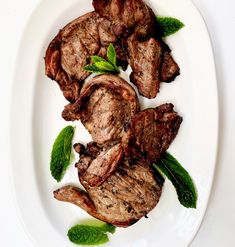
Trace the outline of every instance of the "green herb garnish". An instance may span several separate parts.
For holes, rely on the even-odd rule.
[[[93,63],[93,64],[85,66],[84,69],[85,70],[92,73],[103,74],[109,73],[116,74],[120,73],[120,71],[117,65],[116,52],[114,47],[113,44],[110,44],[107,49],[107,55],[108,61],[107,61],[103,58],[96,55],[97,56],[91,56],[91,60]]]
[[[185,26],[181,21],[175,18],[169,17],[163,17],[159,16],[158,15],[157,20],[159,31],[162,37],[170,36],[171,35],[177,32],[182,28]]]
[[[165,174],[167,178],[171,181],[175,188],[178,196],[178,198],[181,204],[187,208],[196,208],[197,200],[197,192],[194,184],[192,179],[189,174],[173,156],[168,153],[164,153],[166,154],[158,161],[152,166],[158,170],[164,174]]]
[[[70,126],[67,126],[60,132],[55,141],[53,145],[53,148],[51,154],[50,168],[53,178],[59,182],[63,177],[64,173],[69,165],[71,156],[72,145],[72,141],[74,133],[74,127]]]
[[[71,242],[78,245],[98,245],[106,243],[109,241],[108,235],[106,234],[107,232],[114,233],[116,228],[113,226],[109,224],[103,224],[100,226],[96,226],[80,225],[76,225],[69,230],[67,235]]]
[[[100,227],[100,229],[104,232],[108,232],[113,234],[114,232],[115,234],[116,227],[110,224],[109,224],[105,223],[107,224],[102,224]]]
[[[113,65],[117,72],[118,73],[120,72],[118,68],[117,63],[116,52],[114,47],[113,44],[110,44],[107,50],[107,55],[109,63],[111,63]]]
[[[84,67],[84,71],[85,70],[88,72],[99,74],[104,74],[109,73],[107,71],[103,71],[98,68],[95,64],[90,64],[92,65],[87,65]]]
[[[107,61],[103,58],[99,56],[95,55],[90,57],[92,58],[91,59],[93,63],[102,62],[102,61],[105,62]]]

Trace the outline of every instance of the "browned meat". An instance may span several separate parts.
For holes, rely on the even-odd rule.
[[[171,54],[170,53],[169,49],[165,49],[162,56],[162,60],[160,73],[160,77],[161,81],[165,82],[169,82],[174,81],[177,76],[180,75],[180,69],[178,65],[174,60]]]
[[[70,186],[64,187],[54,192],[54,196],[58,200],[72,203],[80,207],[92,216],[111,224],[121,227],[126,227],[133,224],[146,215],[155,207],[158,202],[161,195],[163,183],[163,179],[159,174],[155,174],[149,165],[140,162],[132,164],[125,158],[116,170],[102,185],[94,187],[89,186],[86,181],[82,180],[82,173],[79,172],[80,180],[86,191]]]
[[[161,43],[157,41],[153,38],[151,38],[147,41],[141,42],[136,39],[134,35],[128,39],[129,58],[129,62],[132,69],[132,72],[130,76],[130,80],[137,86],[140,94],[148,98],[155,98],[159,90],[160,84],[160,74],[159,70],[161,62],[162,50]]]
[[[88,185],[92,187],[101,185],[115,170],[122,159],[123,152],[121,144],[117,144],[113,146],[113,147],[105,149],[98,154],[96,158],[92,160],[88,158],[85,156],[80,156],[82,157],[80,161],[77,165],[79,172],[81,172],[81,179],[87,183],[88,183]]]
[[[57,81],[67,100],[74,103],[78,97],[83,81],[91,74],[83,69],[85,65],[91,64],[90,57],[93,55],[98,55],[106,57],[106,52],[107,46],[111,43],[113,43],[117,51],[117,57],[119,64],[126,68],[127,64],[125,50],[121,40],[114,35],[111,22],[104,18],[101,18],[97,12],[90,12],[74,20],[63,28],[50,44],[47,50],[45,58],[46,71],[46,75],[53,80]]]
[[[100,49],[100,42],[99,38],[98,25],[99,15],[94,12],[90,12],[76,19],[64,27],[59,33],[49,46],[47,50],[45,59],[46,69],[46,73],[51,79],[56,80],[61,87],[62,92],[66,91],[63,86],[65,84],[64,79],[65,77],[67,84],[71,85],[72,89],[76,85],[80,90],[83,80],[91,74],[82,69],[86,65],[90,63],[90,56],[98,53]],[[64,94],[70,102],[74,102],[77,98],[79,94],[79,91],[75,93],[69,88],[71,92]]]
[[[156,18],[152,10],[141,0],[94,0],[93,2],[96,12],[90,12],[76,19],[64,27],[52,41],[47,50],[45,59],[47,76],[56,81],[57,81],[66,99],[73,103],[78,99],[79,93],[84,80],[91,74],[84,70],[84,66],[90,64],[92,55],[99,55],[105,58],[108,45],[113,42],[116,50],[118,63],[125,70],[127,67],[127,60],[128,58],[133,71],[130,77],[131,81],[138,87],[139,93],[148,98],[155,98],[159,89],[160,81],[172,82],[179,73],[179,67],[170,54],[170,50],[166,44],[158,38]]]
[[[151,211],[157,204],[161,195],[164,179],[157,172],[152,170],[151,164],[158,159],[166,151],[178,132],[182,119],[173,109],[173,104],[165,104],[153,109],[149,109],[139,112],[139,104],[137,96],[133,88],[121,78],[113,75],[104,75],[95,77],[83,85],[83,81],[90,75],[82,68],[91,62],[90,57],[95,54],[106,58],[107,47],[110,43],[114,44],[117,53],[118,63],[126,68],[128,59],[133,71],[130,77],[132,82],[137,86],[141,94],[149,98],[154,98],[159,90],[160,81],[164,80],[168,82],[174,79],[179,73],[179,67],[171,56],[169,48],[157,35],[155,14],[142,0],[93,0],[93,4],[97,12],[91,12],[76,19],[63,28],[48,47],[45,60],[46,64],[46,74],[52,79],[57,81],[65,96],[71,103],[66,106],[62,114],[63,118],[69,121],[80,120],[92,136],[94,142],[88,143],[86,147],[79,143],[74,145],[75,151],[80,154],[80,159],[76,166],[78,170],[79,179],[85,190],[69,186],[64,187],[54,192],[54,196],[58,200],[72,203],[80,207],[94,217],[117,226],[126,227],[136,222]]]
[[[62,39],[61,50],[61,64],[62,68],[66,71],[70,78],[76,78],[77,80],[82,82],[90,73],[87,72],[82,68],[86,65],[90,63],[90,56],[98,53],[100,49],[99,38],[99,32],[97,27],[99,18],[100,18],[98,14],[94,12],[90,12],[76,19],[70,23],[61,30]]]
[[[54,191],[54,195],[57,200],[62,201],[69,202],[74,204],[80,207],[84,210],[91,214],[90,212],[91,212],[95,211],[95,207],[93,203],[90,199],[88,195],[85,191],[78,188],[76,188],[72,186],[66,186],[56,191]]]
[[[53,40],[50,44],[46,52],[45,60],[46,68],[46,75],[53,80],[57,81],[63,93],[65,98],[70,102],[74,102],[77,98],[79,94],[81,86],[78,80],[70,78],[66,72],[63,69],[61,65],[61,51],[60,53],[62,39],[61,37],[61,33],[59,33]]]
[[[75,151],[76,152],[80,154],[83,154],[85,151],[85,146],[83,144],[77,143],[73,145],[73,147]]]
[[[100,38],[101,48],[99,51],[98,55],[102,57],[106,58],[107,54],[107,48],[111,42],[114,45],[116,53],[117,59],[117,63],[124,69],[122,70],[126,70],[127,66],[128,66],[126,49],[125,45],[125,41],[114,34],[113,28],[113,24],[108,19],[104,18],[100,18],[99,23],[99,27],[98,25],[99,30],[99,34]]]
[[[100,15],[108,19],[112,22],[114,34],[122,36],[122,40],[127,43],[127,48],[121,50],[129,49],[128,50],[127,54],[129,58],[129,63],[133,71],[130,76],[130,80],[137,86],[140,94],[148,98],[155,98],[159,90],[160,84],[161,81],[170,82],[174,80],[177,75],[179,75],[179,67],[170,54],[170,50],[166,44],[159,38],[158,31],[158,26],[156,22],[156,18],[152,10],[141,0],[93,0],[93,5],[95,9]],[[128,36],[130,37],[125,41]]]
[[[121,140],[126,133],[126,128],[131,118],[139,109],[139,104],[137,96],[133,88],[125,81],[121,78],[113,75],[102,75],[94,78],[85,84],[81,91],[79,99],[73,104],[66,106],[62,116],[67,120],[81,120],[84,125],[90,133],[94,141],[101,145],[109,142],[117,142]]]
[[[75,144],[75,149],[80,155],[80,159],[76,166],[78,170],[79,179],[86,191],[70,186],[64,187],[54,192],[54,196],[58,200],[72,203],[80,207],[92,216],[111,224],[121,227],[126,227],[136,222],[141,218],[149,213],[156,205],[160,198],[164,181],[160,174],[152,170],[151,166],[152,162],[156,161],[166,151],[178,132],[182,119],[173,109],[173,104],[165,104],[153,109],[147,109],[132,116],[130,126],[127,125],[129,142],[127,146],[121,142],[110,147],[103,147],[94,142],[88,144],[86,150],[82,144]],[[123,153],[123,148],[125,148],[125,156]]]
[[[127,154],[123,155],[123,150],[122,142],[111,147],[103,147],[93,142],[88,144],[86,150],[82,144],[75,144],[76,151],[80,153],[80,159],[76,166],[78,170],[79,179],[86,191],[70,186],[64,187],[54,192],[54,196],[58,200],[72,203],[80,207],[92,216],[111,224],[121,227],[126,227],[136,222],[141,218],[149,213],[156,205],[160,198],[164,181],[160,174],[152,170],[151,166],[152,162],[156,161],[166,151],[178,132],[182,119],[173,109],[173,104],[165,104],[153,109],[147,109],[133,116],[128,130],[129,145],[124,147]]]
[[[130,76],[130,80],[136,85],[138,89],[140,94],[148,98],[155,98],[159,90],[160,86],[160,82],[170,82],[174,80],[179,74],[180,68],[174,60],[170,53],[170,50],[166,44],[162,41],[158,41],[154,38],[150,38],[145,41],[140,41],[134,36],[129,37],[127,42],[128,44],[129,59],[129,63],[132,69],[132,72]]]
[[[140,36],[145,36],[151,34],[155,32],[154,28],[156,21],[155,15],[151,9],[141,0],[93,0],[93,4],[95,11],[101,15],[101,16],[106,18],[112,21],[113,25],[113,30],[118,37],[119,35],[124,36],[128,35],[134,32]]]
[[[129,148],[126,152],[130,152],[132,157],[138,157],[142,158],[144,157],[151,162],[154,162],[160,158],[163,153],[167,150],[177,134],[180,126],[183,119],[173,110],[174,106],[171,104],[164,104],[156,108],[144,110],[132,117],[131,121],[131,125],[129,131],[129,139],[130,137]]]

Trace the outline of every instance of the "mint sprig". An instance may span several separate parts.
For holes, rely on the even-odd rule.
[[[60,182],[66,170],[70,163],[71,154],[72,146],[72,141],[74,134],[74,127],[72,126],[67,126],[61,131],[54,142],[51,154],[50,167],[51,174],[56,181]]]
[[[116,227],[106,223],[99,226],[80,225],[76,225],[69,230],[67,235],[71,242],[78,245],[98,245],[106,243],[109,241],[108,235],[106,234],[107,232],[112,233],[116,232],[115,231]]]
[[[109,72],[101,70],[94,64],[90,64],[92,65],[87,65],[84,67],[84,71],[85,70],[88,72],[99,74],[105,74]]]
[[[177,19],[172,17],[168,17],[158,16],[157,19],[158,26],[159,30],[158,30],[161,36],[164,37],[169,36],[177,32],[185,26],[181,21]]]
[[[113,44],[110,44],[107,49],[107,55],[108,61],[101,57],[96,55],[95,56],[91,56],[91,60],[93,63],[93,64],[85,66],[84,69],[86,71],[93,73],[101,74],[105,74],[109,73],[116,74],[120,73],[120,71],[117,65],[116,52],[114,47]]]
[[[110,44],[107,50],[107,55],[109,63],[111,63],[114,67],[118,73],[120,72],[118,68],[117,63],[116,52],[114,47],[113,44]]]
[[[97,55],[93,55],[95,56],[91,56],[91,59],[93,63],[102,62],[102,61],[105,62],[107,61],[103,58]]]
[[[99,61],[101,62],[96,62],[95,65],[99,70],[109,72],[116,72],[116,70],[114,66],[110,63],[106,61]]]
[[[175,188],[178,196],[178,198],[181,204],[187,208],[196,208],[197,202],[197,191],[192,179],[189,174],[182,166],[171,154],[167,153],[165,153],[161,159],[154,164],[153,163],[153,167],[162,173],[166,175],[167,178],[171,181]]]

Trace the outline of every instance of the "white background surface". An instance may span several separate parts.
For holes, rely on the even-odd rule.
[[[217,68],[218,83],[220,106],[220,134],[218,159],[213,189],[205,219],[199,232],[191,246],[195,247],[206,246],[220,247],[221,246],[229,247],[235,246],[235,186],[234,182],[235,172],[234,156],[235,138],[234,126],[235,122],[235,80],[233,76],[235,65],[233,58],[235,57],[235,4],[234,0],[193,0],[201,12],[208,26],[214,48]],[[9,172],[9,141],[8,137],[9,117],[9,110],[11,87],[13,76],[15,58],[21,35],[26,22],[38,0],[10,0],[6,1],[0,0],[0,26],[1,30],[0,47],[0,112],[1,119],[0,124],[0,145],[1,163],[0,184],[1,188],[0,207],[0,245],[8,247],[19,246],[32,247],[32,243],[28,239],[23,230],[19,221],[11,193],[11,180]],[[207,137],[202,135],[202,141]],[[30,204],[30,194],[28,198]]]

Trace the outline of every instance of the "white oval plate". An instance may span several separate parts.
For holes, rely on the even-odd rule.
[[[16,199],[23,223],[29,234],[36,245],[41,247],[50,246],[65,247],[74,245],[66,238],[67,230],[73,225],[91,217],[77,207],[69,204],[56,201],[53,197],[53,190],[65,184],[72,183],[78,185],[77,172],[72,164],[60,185],[55,183],[50,174],[49,167],[50,153],[53,142],[60,130],[68,124],[61,117],[61,112],[66,102],[61,93],[58,86],[44,75],[44,56],[46,48],[59,29],[75,18],[87,12],[92,10],[91,1],[77,0],[60,1],[56,0],[44,0],[38,5],[29,21],[24,33],[18,56],[13,93],[11,123],[12,169]],[[136,246],[186,246],[190,244],[200,225],[207,205],[212,183],[216,158],[218,130],[218,110],[216,77],[212,50],[206,27],[201,16],[189,0],[150,0],[146,2],[159,14],[178,18],[184,22],[186,26],[180,32],[166,39],[172,49],[172,53],[181,68],[181,75],[171,84],[162,83],[159,96],[154,101],[141,98],[142,108],[158,105],[165,102],[172,102],[184,119],[182,126],[176,139],[170,148],[170,152],[176,157],[190,173],[196,184],[199,194],[197,209],[187,209],[180,205],[173,187],[167,180],[159,205],[149,214],[149,219],[143,218],[136,224],[126,229],[119,228],[106,246]],[[76,123],[77,127],[75,141],[86,143],[92,139],[80,123]],[[128,75],[123,73],[124,78],[128,79]]]

